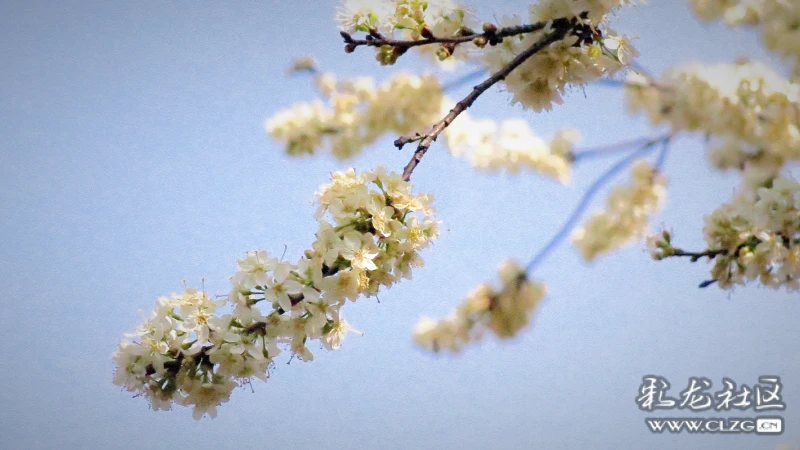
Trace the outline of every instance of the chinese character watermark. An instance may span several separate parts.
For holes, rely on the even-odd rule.
[[[746,410],[751,409],[757,413],[780,411],[787,409],[782,397],[783,385],[779,376],[769,375],[760,376],[755,385],[739,384],[729,377],[723,377],[719,390],[713,391],[713,382],[707,377],[690,377],[685,388],[679,392],[677,397],[671,397],[668,392],[672,386],[664,376],[646,375],[642,379],[636,398],[636,403],[640,409],[649,412],[674,409],[698,412],[712,410],[717,411]],[[666,432],[679,433],[685,431],[691,433],[738,433],[779,434],[783,432],[783,418],[761,416],[749,418],[648,418],[644,421],[652,433]]]
[[[705,377],[690,377],[687,384],[686,388],[681,391],[678,398],[671,397],[667,394],[671,386],[670,382],[663,376],[649,375],[643,377],[636,400],[640,409],[647,411],[653,411],[659,409],[687,409],[693,411],[704,411],[712,409],[719,411],[726,411],[735,409],[746,410],[752,407],[757,412],[764,411],[785,410],[786,406],[781,395],[783,386],[779,376],[760,376],[753,388],[746,384],[737,385],[735,381],[727,377],[722,378],[722,390],[712,393],[713,382]]]

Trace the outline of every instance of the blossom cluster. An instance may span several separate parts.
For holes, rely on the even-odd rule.
[[[216,406],[227,401],[236,384],[226,377],[208,370],[211,361],[207,349],[228,342],[234,343],[241,340],[239,333],[229,333],[230,327],[216,312],[226,301],[214,301],[204,292],[188,289],[182,294],[158,298],[158,304],[151,316],[133,334],[128,334],[113,357],[117,367],[113,382],[146,397],[154,410],[170,409],[173,401],[182,405],[193,406],[196,419],[208,412],[212,417],[216,415]]]
[[[334,174],[330,184],[323,185],[317,194],[319,230],[312,245],[296,263],[281,261],[262,250],[249,253],[238,261],[238,270],[231,279],[232,289],[226,299],[213,300],[205,293],[189,289],[181,295],[160,299],[151,317],[121,343],[113,358],[118,367],[113,382],[149,399],[153,409],[169,409],[173,402],[194,407],[194,416],[199,419],[207,413],[214,418],[218,405],[227,401],[233,389],[255,377],[265,380],[280,349],[288,349],[298,360],[311,361],[314,355],[307,346],[313,341],[330,350],[338,348],[349,326],[341,315],[341,306],[362,296],[373,296],[404,278],[411,278],[411,269],[424,265],[419,253],[438,235],[438,222],[433,219],[430,196],[412,194],[410,184],[397,175],[379,168],[359,175],[352,169]]]
[[[513,102],[537,111],[552,109],[553,103],[560,104],[568,86],[579,87],[600,77],[612,75],[625,66],[637,53],[626,38],[605,27],[607,15],[619,7],[634,2],[627,0],[543,0],[529,7],[526,24],[543,24],[539,30],[491,41],[488,47],[485,33],[523,24],[520,17],[505,18],[498,24],[484,24],[484,33],[472,42],[484,51],[458,52],[459,58],[480,63],[493,73],[505,68],[517,55],[553,33],[559,33],[563,38],[543,49],[527,60],[504,80]],[[359,31],[369,33],[368,39],[394,37],[394,31],[400,31],[403,38],[414,40],[433,37],[446,38],[476,35],[472,28],[475,22],[466,9],[449,0],[430,2],[418,0],[345,0],[338,17],[342,31],[350,33]],[[392,64],[410,48],[402,45],[377,46],[377,59],[383,64]],[[431,53],[431,47],[442,61],[455,54],[456,43],[442,43],[437,46],[424,45],[412,47]]]
[[[550,110],[554,104],[563,104],[562,97],[569,87],[579,87],[604,76],[611,76],[627,65],[638,53],[626,38],[601,25],[604,15],[611,6],[618,6],[620,2],[552,0],[531,6],[529,17],[532,22],[551,21],[556,18],[571,17],[570,30],[565,38],[546,47],[528,59],[506,77],[504,81],[513,103],[535,111]],[[547,34],[554,32],[549,26],[538,32],[505,39],[499,44],[485,49],[482,62],[491,72],[497,72],[507,65],[519,54],[535,44]],[[520,17],[509,17],[500,22],[501,27],[516,26],[522,23]],[[579,11],[590,11],[588,18],[577,17]]]
[[[503,339],[511,338],[528,325],[537,306],[547,293],[545,285],[529,279],[523,268],[513,261],[504,261],[499,270],[500,287],[496,288],[485,282],[468,294],[466,299],[445,319],[438,320],[426,317],[421,319],[415,328],[414,339],[416,344],[427,351],[438,352],[444,351],[458,353],[468,344],[480,340],[487,331]]]
[[[580,17],[593,24],[597,25],[604,21],[607,15],[622,6],[638,4],[637,0],[541,0],[530,6],[530,13],[532,21],[536,22],[541,21],[548,21],[563,18]]]
[[[761,186],[745,185],[735,196],[731,202],[723,205],[705,218],[704,234],[708,249],[704,252],[690,255],[709,257],[713,263],[711,271],[712,278],[722,289],[729,289],[737,285],[744,285],[747,281],[758,280],[762,285],[775,289],[783,287],[788,290],[800,290],[800,184],[790,176],[780,175],[761,180]],[[666,234],[662,237],[649,239],[651,252],[656,259],[688,254],[672,246],[670,237]]]
[[[761,63],[742,61],[736,64],[717,64],[709,65],[694,63],[672,69],[658,82],[651,82],[635,75],[630,78],[626,92],[631,111],[645,111],[653,124],[667,123],[676,131],[697,131],[713,138],[708,158],[717,168],[745,168],[754,166],[769,167],[778,170],[786,161],[800,159],[800,88]]]
[[[348,33],[364,32],[369,33],[370,37],[397,38],[412,40],[417,40],[434,36],[438,38],[448,38],[457,37],[475,25],[473,18],[467,9],[452,0],[438,0],[434,2],[423,0],[344,0],[337,15],[341,30]],[[407,49],[402,47],[384,46],[376,47],[376,58],[382,65],[393,64]],[[441,61],[453,55],[456,46],[448,45],[428,46],[433,50],[427,50],[422,46],[416,48],[436,55]]]
[[[313,153],[325,149],[338,159],[346,159],[354,156],[386,134],[409,134],[428,127],[436,118],[442,104],[442,95],[438,79],[431,75],[422,76],[399,74],[377,88],[371,78],[339,80],[331,73],[315,75],[315,84],[322,97],[310,103],[298,104],[279,112],[265,122],[265,126],[268,134],[274,139],[284,144],[288,155],[295,156]]]
[[[778,54],[795,64],[795,70],[800,69],[797,65],[800,61],[800,27],[796,24],[800,23],[800,2],[785,0],[692,0],[691,4],[694,11],[700,18],[708,21],[721,19],[730,26],[748,26],[759,27],[762,41],[768,49]]]
[[[563,129],[558,131],[549,143],[533,133],[527,122],[522,119],[508,119],[499,123],[491,119],[474,119],[465,112],[444,131],[447,147],[454,156],[467,159],[473,167],[480,170],[495,171],[504,170],[514,174],[522,170],[530,170],[554,178],[564,185],[571,180],[571,169],[574,145],[579,140],[579,133],[572,129]]]
[[[649,218],[662,207],[666,194],[666,177],[659,171],[644,160],[638,160],[633,164],[631,184],[616,186],[607,199],[607,209],[596,213],[583,225],[576,228],[572,234],[573,243],[586,261],[593,261],[597,256],[622,247],[631,241],[647,235]]]
[[[343,0],[337,16],[341,30],[349,33],[362,32],[371,33],[376,31],[389,37],[395,31],[400,31],[413,33],[412,38],[418,39],[422,38],[423,29],[427,28],[434,36],[445,37],[451,36],[464,26],[464,20],[468,13],[466,8],[451,0],[439,0],[432,2],[421,0]]]

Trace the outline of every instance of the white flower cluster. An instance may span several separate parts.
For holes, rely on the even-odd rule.
[[[531,18],[534,22],[554,20],[560,18],[583,17],[591,23],[596,24],[601,23],[610,12],[622,6],[629,5],[634,5],[639,2],[632,0],[541,0],[530,7]]]
[[[310,103],[299,104],[279,112],[265,122],[265,126],[268,134],[274,139],[285,144],[287,155],[294,156],[313,153],[325,149],[338,159],[346,159],[354,156],[386,134],[409,134],[428,127],[436,120],[441,108],[442,94],[438,79],[433,75],[420,76],[405,74],[396,75],[377,89],[372,79],[366,78],[339,81],[333,74],[327,73],[315,76],[317,88],[323,98]]]
[[[464,18],[467,14],[467,9],[452,0],[438,0],[434,1],[420,0],[343,0],[337,16],[341,30],[350,33],[376,31],[388,36],[395,31],[409,31],[415,33],[413,38],[420,39],[423,28],[427,27],[434,35],[440,37],[451,36],[462,27]]]
[[[514,103],[535,111],[550,110],[554,104],[563,104],[562,96],[570,86],[578,87],[604,76],[611,76],[628,64],[630,60],[638,54],[627,39],[608,29],[601,29],[602,18],[609,8],[620,5],[620,1],[577,1],[553,0],[532,6],[529,17],[532,23],[566,17],[572,17],[571,30],[565,38],[552,44],[531,57],[511,73],[504,81]],[[555,31],[549,26],[539,32],[529,33],[504,39],[500,44],[485,49],[483,63],[492,72],[497,72],[510,63],[517,55],[530,47],[548,33]],[[521,25],[520,17],[504,18],[500,23],[501,27]],[[590,11],[589,19],[574,17],[579,11]]]
[[[704,231],[708,249],[719,253],[713,259],[712,277],[723,288],[727,289],[737,285],[744,285],[747,280],[758,280],[762,285],[775,289],[784,287],[788,290],[800,290],[800,183],[788,176],[779,176],[756,188],[747,186],[740,191],[731,202],[720,207],[707,217]]]
[[[424,264],[418,252],[428,246],[438,233],[438,222],[433,219],[430,196],[411,194],[411,185],[399,176],[379,169],[359,175],[352,169],[334,174],[330,184],[323,185],[317,195],[319,230],[311,247],[297,263],[282,262],[263,251],[252,252],[238,262],[238,271],[231,279],[233,288],[226,300],[213,301],[203,292],[188,290],[180,296],[160,299],[152,317],[122,344],[112,358],[118,364],[114,382],[149,399],[154,409],[169,409],[172,403],[194,406],[194,416],[198,419],[207,413],[214,418],[217,405],[227,401],[233,389],[255,377],[265,379],[281,348],[288,348],[294,357],[304,361],[314,359],[307,345],[315,340],[329,350],[338,348],[349,327],[339,311],[348,300],[354,301],[361,295],[372,296],[403,278],[411,278],[411,270]],[[227,304],[232,311],[225,314],[217,310]]]
[[[722,18],[729,26],[756,26],[760,28],[761,38],[765,46],[770,50],[780,55],[795,64],[795,69],[800,69],[797,65],[800,61],[800,13],[800,3],[793,0],[692,0],[691,4],[695,12],[700,18],[708,21]]]
[[[591,261],[601,254],[620,248],[631,241],[647,234],[649,217],[662,207],[666,194],[666,177],[644,160],[638,160],[633,164],[631,184],[627,186],[616,186],[607,199],[607,210],[595,213],[585,224],[575,229],[572,238],[574,244],[581,253],[585,261]]]
[[[204,414],[216,416],[216,406],[227,401],[236,384],[226,377],[206,370],[211,363],[207,347],[219,346],[228,340],[235,342],[240,341],[239,334],[228,332],[229,324],[224,323],[226,319],[214,314],[226,301],[212,301],[205,292],[188,289],[182,294],[159,298],[157,306],[149,319],[132,334],[128,334],[113,357],[117,367],[113,383],[145,396],[151,403],[154,410],[170,409],[173,400],[181,405],[194,406],[194,417],[198,419]]]
[[[429,1],[425,0],[343,0],[341,8],[337,15],[341,30],[348,33],[363,32],[369,33],[372,37],[397,38],[416,40],[433,36],[439,38],[449,38],[458,36],[474,24],[467,9],[452,0]],[[376,48],[376,58],[383,64],[393,64],[407,49],[400,47],[383,46]],[[441,61],[453,55],[455,47],[446,45],[430,46]],[[424,51],[432,51],[423,47],[416,47]]]
[[[456,353],[460,352],[467,344],[480,340],[486,331],[490,332],[503,339],[511,338],[528,325],[537,306],[547,293],[545,285],[530,280],[523,269],[514,261],[506,261],[500,266],[499,273],[501,287],[497,289],[487,283],[482,284],[470,293],[467,297],[448,318],[437,320],[425,317],[416,326],[414,340],[423,349],[434,352],[446,351]]]
[[[572,129],[563,129],[558,131],[549,144],[534,133],[524,119],[508,119],[499,123],[491,119],[474,119],[466,113],[462,113],[444,132],[449,150],[454,156],[467,159],[472,166],[480,170],[495,171],[505,170],[513,174],[526,169],[554,178],[564,185],[571,180],[571,167],[574,144],[579,140],[579,133]]]
[[[722,64],[708,65],[695,63],[673,69],[666,73],[661,81],[654,83],[635,76],[630,78],[626,92],[631,111],[645,111],[653,124],[668,123],[674,131],[698,131],[716,139],[708,158],[717,168],[744,168],[752,166],[767,166],[779,169],[785,161],[800,159],[800,86],[793,84],[762,63],[742,62],[737,64]]]

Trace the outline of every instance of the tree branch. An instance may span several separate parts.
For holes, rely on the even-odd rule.
[[[753,249],[763,241],[752,235],[749,239],[732,249],[710,249],[700,252],[692,252],[673,247],[667,241],[668,247],[664,248],[662,253],[658,258],[659,260],[671,257],[688,257],[692,263],[696,262],[705,257],[711,260],[715,259],[717,256],[730,255],[731,259],[728,264],[733,263],[740,255],[745,248]],[[796,240],[787,237],[780,232],[776,235],[781,238],[780,243],[788,249],[791,245],[800,243],[800,239]],[[704,288],[716,283],[718,279],[711,279],[700,283],[699,287]]]
[[[730,251],[727,249],[711,249],[701,252],[688,252],[681,249],[676,248],[669,253],[664,255],[664,258],[673,257],[689,257],[691,262],[696,262],[700,259],[704,257],[711,259],[715,258],[717,256],[726,254]],[[736,249],[736,254],[745,245],[743,244]]]
[[[486,74],[486,70],[484,68],[480,68],[466,74],[465,75],[447,83],[443,84],[441,88],[442,92],[446,92],[459,87],[473,81],[475,79],[477,79]]]
[[[413,47],[434,44],[443,44],[456,45],[472,41],[477,38],[484,38],[490,46],[502,42],[502,38],[544,30],[546,22],[538,23],[505,27],[498,29],[493,26],[486,26],[483,33],[477,33],[468,29],[461,29],[462,35],[454,37],[435,37],[427,28],[423,30],[423,38],[416,40],[399,40],[386,38],[376,32],[372,32],[366,39],[354,39],[349,33],[342,31],[340,33],[346,44],[346,51],[350,53],[360,46],[378,47],[389,46],[397,48],[401,53]]]
[[[409,182],[412,173],[434,141],[438,138],[439,134],[459,115],[471,106],[479,96],[496,83],[503,80],[515,69],[535,54],[551,44],[564,38],[569,30],[569,23],[567,22],[553,30],[551,34],[543,37],[527,49],[518,55],[506,66],[478,85],[463,99],[457,103],[443,119],[434,125],[430,132],[419,136],[424,136],[411,159],[404,169],[402,179]],[[415,138],[401,138],[395,141],[395,146],[401,147]]]
[[[728,254],[730,253],[733,258],[738,258],[739,255],[744,248],[753,248],[762,242],[759,238],[752,236],[747,240],[739,244],[738,246],[734,248],[732,254],[730,249],[710,249],[700,252],[693,252],[685,251],[682,249],[670,246],[663,256],[662,259],[670,257],[689,257],[691,262],[695,262],[704,257],[712,259],[718,256]],[[786,242],[784,237],[783,244],[788,248],[791,242]]]
[[[606,78],[594,81],[593,84],[597,85],[615,87],[644,88],[654,88],[663,92],[670,92],[675,90],[675,86],[654,79],[647,76],[644,82]]]
[[[664,141],[665,136],[659,136],[655,137],[641,137],[608,145],[575,151],[568,155],[568,159],[572,162],[576,162],[599,157],[606,156],[623,152],[628,151],[633,147],[640,147],[646,145],[652,145]]]

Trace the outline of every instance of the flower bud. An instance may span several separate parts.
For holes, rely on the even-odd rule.
[[[487,39],[483,36],[479,36],[475,38],[472,40],[473,44],[480,48],[484,48],[487,44],[488,43]]]

